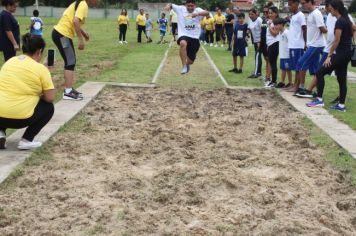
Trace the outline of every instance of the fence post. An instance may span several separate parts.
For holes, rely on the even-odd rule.
[[[51,9],[51,17],[54,17],[54,10],[52,6]]]
[[[28,7],[24,6],[24,16],[28,16],[26,14],[26,8]]]

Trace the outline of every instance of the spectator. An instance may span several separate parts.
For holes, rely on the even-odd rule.
[[[17,4],[14,0],[2,0],[2,5],[5,9],[0,13],[0,50],[3,51],[3,54],[5,62],[16,55],[16,50],[19,50],[20,38],[20,29],[17,19],[12,15],[16,12]]]
[[[74,78],[76,63],[76,55],[73,42],[73,37],[77,36],[79,42],[78,49],[83,51],[85,47],[85,41],[89,41],[90,37],[88,33],[84,31],[82,27],[85,23],[86,19],[88,15],[88,3],[92,6],[96,5],[96,0],[88,0],[84,1],[80,0],[77,0],[70,5],[64,12],[63,15],[56,26],[55,25],[52,34],[52,39],[59,51],[64,61],[64,81],[65,79],[64,87],[63,100],[83,100],[83,94],[77,91],[73,88],[74,82]]]
[[[119,43],[121,44],[125,43],[125,44],[129,43],[126,41],[126,35],[129,24],[129,20],[127,10],[122,8],[120,16],[118,17],[119,33]]]
[[[35,137],[50,120],[53,116],[54,110],[53,102],[55,97],[54,87],[49,70],[45,66],[40,63],[45,46],[45,43],[42,37],[32,35],[28,33],[23,36],[23,42],[22,49],[24,54],[10,59],[5,63],[0,72],[0,149],[5,149],[6,145],[6,130],[10,128],[13,129],[27,128],[17,147],[22,150],[34,149],[40,147],[43,143],[34,141]]]
[[[339,85],[339,101],[331,107],[331,109],[342,112],[346,112],[345,104],[347,92],[347,73],[348,65],[351,59],[351,48],[353,33],[354,28],[352,23],[349,18],[346,8],[344,7],[344,3],[340,0],[332,0],[330,3],[330,11],[333,16],[337,18],[335,25],[335,38],[326,60],[323,65],[316,74],[317,80],[317,96],[315,100],[307,104],[307,106],[312,107],[320,107],[324,106],[323,95],[325,84],[324,76],[330,73],[335,70],[335,71]]]
[[[142,9],[140,9],[139,14],[136,19],[136,23],[138,34],[137,41],[138,43],[142,43],[142,33],[143,33],[147,30],[145,29],[146,23],[146,18],[144,14],[144,10]]]

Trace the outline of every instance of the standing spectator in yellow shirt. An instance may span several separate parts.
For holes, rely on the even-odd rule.
[[[218,47],[218,45],[223,38],[224,29],[225,23],[225,17],[222,13],[221,9],[219,9],[218,8],[217,13],[214,17],[215,23],[215,29],[216,43],[215,47]],[[221,47],[225,46],[224,45],[223,41],[221,44]]]
[[[119,43],[121,44],[125,43],[125,44],[129,43],[126,41],[126,34],[129,24],[129,19],[127,15],[127,10],[122,8],[121,13],[118,19],[119,29]]]
[[[144,10],[142,9],[140,9],[140,14],[137,16],[136,21],[137,28],[138,34],[137,42],[140,43],[142,43],[142,33],[144,33],[145,32],[146,18],[144,14]]]
[[[55,25],[52,34],[52,39],[59,51],[64,61],[64,77],[65,81],[64,88],[63,99],[68,100],[82,100],[84,96],[73,88],[74,82],[74,72],[76,64],[76,56],[74,47],[73,42],[73,38],[77,35],[79,43],[78,48],[80,50],[84,50],[85,46],[84,40],[89,42],[89,34],[82,29],[82,25],[83,26],[88,15],[88,4],[93,7],[96,3],[96,0],[76,0],[64,11],[63,15],[56,26]]]
[[[213,18],[209,15],[204,18],[203,23],[205,30],[205,40],[208,45],[209,43],[211,47],[213,47],[214,41],[214,33],[215,29],[214,18]]]
[[[24,54],[10,59],[1,67],[0,75],[0,149],[6,149],[6,129],[12,128],[13,129],[27,128],[18,145],[18,149],[25,150],[34,149],[41,146],[43,143],[33,141],[35,137],[52,118],[54,111],[53,103],[55,96],[54,86],[52,81],[50,72],[44,65],[40,63],[45,46],[45,42],[42,37],[33,35],[28,33],[22,38],[23,43],[22,48]]]

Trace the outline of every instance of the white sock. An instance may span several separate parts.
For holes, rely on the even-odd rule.
[[[65,88],[65,93],[70,93],[72,90],[72,88]]]

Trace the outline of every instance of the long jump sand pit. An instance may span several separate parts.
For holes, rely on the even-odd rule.
[[[269,91],[201,90],[197,89],[183,90],[157,89],[148,90],[138,89],[119,89],[109,88],[104,91],[72,124],[54,137],[44,152],[52,155],[51,159],[26,168],[24,174],[0,190],[0,235],[356,235],[356,188],[349,183],[347,176],[332,168],[323,158],[324,153],[308,141],[308,131],[301,123],[302,115],[296,112],[278,96]]]

